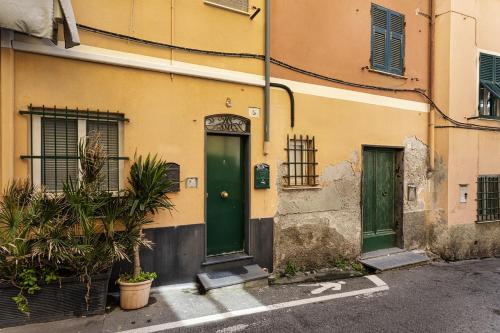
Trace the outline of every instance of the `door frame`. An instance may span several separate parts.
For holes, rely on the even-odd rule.
[[[395,151],[395,170],[394,199],[394,219],[396,235],[396,247],[403,249],[404,247],[404,226],[403,219],[405,194],[404,187],[404,156],[405,146],[392,146],[376,145],[362,144],[361,149],[361,173],[360,186],[361,190],[360,203],[360,214],[361,226],[360,245],[361,253],[363,253],[363,243],[364,239],[363,234],[364,227],[363,214],[364,193],[363,180],[365,170],[364,169],[364,152],[368,149],[383,149]]]
[[[209,135],[225,136],[236,136],[241,138],[244,151],[243,154],[243,173],[244,177],[243,182],[244,208],[243,218],[244,224],[244,237],[243,252],[250,256],[250,217],[251,197],[250,193],[251,173],[251,169],[250,165],[251,159],[251,124],[250,119],[234,114],[215,114],[204,117],[204,182],[203,186],[204,204],[204,236],[203,257],[205,262],[208,258],[207,251],[208,240],[207,239],[207,217],[208,205],[207,200],[208,178],[207,156],[208,138]],[[208,125],[207,122],[210,119],[224,119],[224,124],[219,126]],[[232,121],[238,122],[238,126],[230,126]]]

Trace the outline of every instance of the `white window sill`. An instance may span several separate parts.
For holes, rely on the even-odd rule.
[[[318,185],[316,186],[285,186],[281,188],[285,191],[292,191],[309,190],[321,190],[322,188],[322,186]]]
[[[379,70],[371,68],[367,68],[368,71],[370,72],[379,74],[389,76],[394,78],[407,80],[409,78],[405,76],[392,73]]]
[[[496,223],[500,223],[500,220],[490,220],[486,221],[477,221],[474,223],[479,224],[485,224]]]

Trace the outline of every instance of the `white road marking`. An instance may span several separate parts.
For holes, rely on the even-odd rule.
[[[224,328],[224,329],[217,330],[216,333],[230,333],[239,332],[244,330],[250,326],[246,324],[240,324],[233,326]]]
[[[364,277],[368,278],[371,281],[377,286],[386,286],[386,283],[377,276],[375,275],[369,275]]]
[[[308,298],[269,305],[256,307],[240,310],[231,311],[223,313],[188,319],[179,321],[166,323],[140,328],[123,331],[118,333],[151,333],[178,328],[203,324],[233,318],[254,314],[295,307],[310,304],[328,301],[335,299],[371,294],[377,292],[389,290],[389,286],[377,276],[371,275],[365,277],[374,283],[376,287],[322,296]]]
[[[318,294],[322,293],[327,290],[336,291],[340,291],[342,287],[342,285],[346,283],[344,281],[340,281],[336,283],[334,282],[329,282],[312,284],[302,285],[297,285],[300,287],[320,287],[316,289],[315,289],[311,291],[311,294]]]

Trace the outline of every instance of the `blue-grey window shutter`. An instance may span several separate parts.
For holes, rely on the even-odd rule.
[[[383,8],[372,4],[372,31],[371,64],[374,69],[383,70],[387,69],[386,63],[387,57],[387,53],[386,53],[388,41],[387,34],[387,11]]]
[[[371,50],[371,64],[372,68],[400,75],[404,74],[404,36],[405,24],[403,15],[374,4],[372,4],[372,33]]]
[[[390,46],[390,52],[389,71],[396,74],[402,75],[404,71],[404,17],[400,14],[392,12],[388,12],[389,20],[389,24],[390,38],[389,42]]]

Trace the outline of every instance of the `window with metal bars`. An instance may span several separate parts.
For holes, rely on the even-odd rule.
[[[120,113],[116,113],[85,110],[77,110],[28,106],[28,110],[19,112],[29,117],[30,139],[30,155],[24,155],[20,157],[29,161],[31,181],[35,185],[40,186],[47,192],[57,192],[62,190],[65,183],[72,182],[77,183],[80,177],[78,147],[80,140],[87,137],[91,140],[98,138],[106,155],[106,161],[102,169],[101,182],[100,186],[102,190],[113,192],[121,189],[121,178],[120,171],[123,161],[129,158],[120,156],[122,135],[122,123],[128,120]]]
[[[477,184],[477,221],[482,222],[500,220],[500,189],[499,185],[500,175],[490,175],[488,176],[479,176]]]
[[[480,117],[489,118],[500,118],[500,57],[488,54],[480,53],[479,76],[479,104],[478,108]]]
[[[372,4],[371,12],[372,16],[371,39],[371,67],[374,69],[398,75],[404,75],[404,59],[405,37],[405,20],[404,15],[375,4]]]
[[[316,173],[317,166],[316,155],[317,150],[315,146],[315,141],[314,137],[304,136],[300,135],[300,136],[295,135],[291,138],[287,134],[287,146],[285,149],[287,153],[287,160],[286,164],[287,168],[287,173],[284,177],[286,186],[317,186],[318,175]]]

